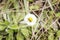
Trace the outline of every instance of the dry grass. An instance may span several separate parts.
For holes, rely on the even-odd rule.
[[[0,40],[60,40],[60,0],[0,0]],[[37,17],[37,21],[36,25],[32,26],[28,26],[24,24],[20,24],[19,22],[21,22],[24,18],[26,14],[29,14],[27,13],[32,13],[33,14]]]

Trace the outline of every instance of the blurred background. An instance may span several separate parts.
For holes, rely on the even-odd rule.
[[[60,40],[60,0],[0,0],[0,40]],[[35,25],[33,26],[29,26],[25,24],[19,23],[24,20],[24,17],[29,13],[33,14],[37,17],[37,21]]]

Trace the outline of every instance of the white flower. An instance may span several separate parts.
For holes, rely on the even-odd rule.
[[[34,14],[30,14],[30,13],[26,15],[24,19],[24,21],[27,25],[32,26],[36,23],[37,19],[35,15]]]

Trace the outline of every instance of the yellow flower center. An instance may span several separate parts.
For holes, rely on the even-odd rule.
[[[30,17],[28,18],[29,22],[32,22],[33,21],[32,17]]]

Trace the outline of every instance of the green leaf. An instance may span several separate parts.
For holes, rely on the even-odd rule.
[[[54,4],[55,6],[55,4],[57,1],[58,0],[53,0],[52,4]]]
[[[6,19],[4,22],[0,22],[0,25],[3,25],[8,26],[10,24]]]
[[[60,37],[60,30],[57,31],[57,36]]]
[[[36,4],[34,8],[35,10],[39,9],[39,6],[37,5]]]
[[[37,5],[32,5],[31,7],[30,5],[30,10],[35,10],[39,9],[39,6]]]
[[[13,40],[13,31],[12,30],[8,30],[9,35],[7,36],[6,40]]]
[[[34,8],[33,4],[31,7],[30,5],[30,10],[33,10]]]
[[[48,40],[54,40],[54,36],[53,33],[50,33],[49,37],[48,35]]]
[[[13,30],[10,29],[6,29],[6,32],[9,33],[13,33]]]
[[[0,22],[0,25],[5,24],[2,22]]]
[[[54,12],[55,11],[49,11],[49,15],[52,16],[53,16]]]
[[[18,2],[15,2],[14,4],[14,8],[19,9],[19,6]]]
[[[22,34],[27,38],[29,36],[29,32],[28,29],[21,29]]]
[[[0,40],[2,40],[2,35],[0,35]]]
[[[7,26],[4,26],[0,25],[0,31],[4,30],[6,27]]]
[[[4,23],[7,27],[10,23],[8,21],[5,21]]]
[[[60,12],[55,15],[58,17],[60,17]]]
[[[24,40],[24,38],[19,32],[16,37],[17,39],[18,40]]]
[[[55,40],[58,40],[58,37],[56,37]]]
[[[6,32],[9,34],[6,38],[6,40],[13,40],[13,30],[9,29],[6,29]]]
[[[20,24],[19,27],[20,29],[25,28],[28,26],[26,25]]]
[[[8,28],[13,29],[18,29],[19,28],[18,25],[14,24],[10,26],[8,26]]]
[[[20,15],[17,20],[19,21],[23,20],[24,16],[25,18],[25,13],[20,13]]]

